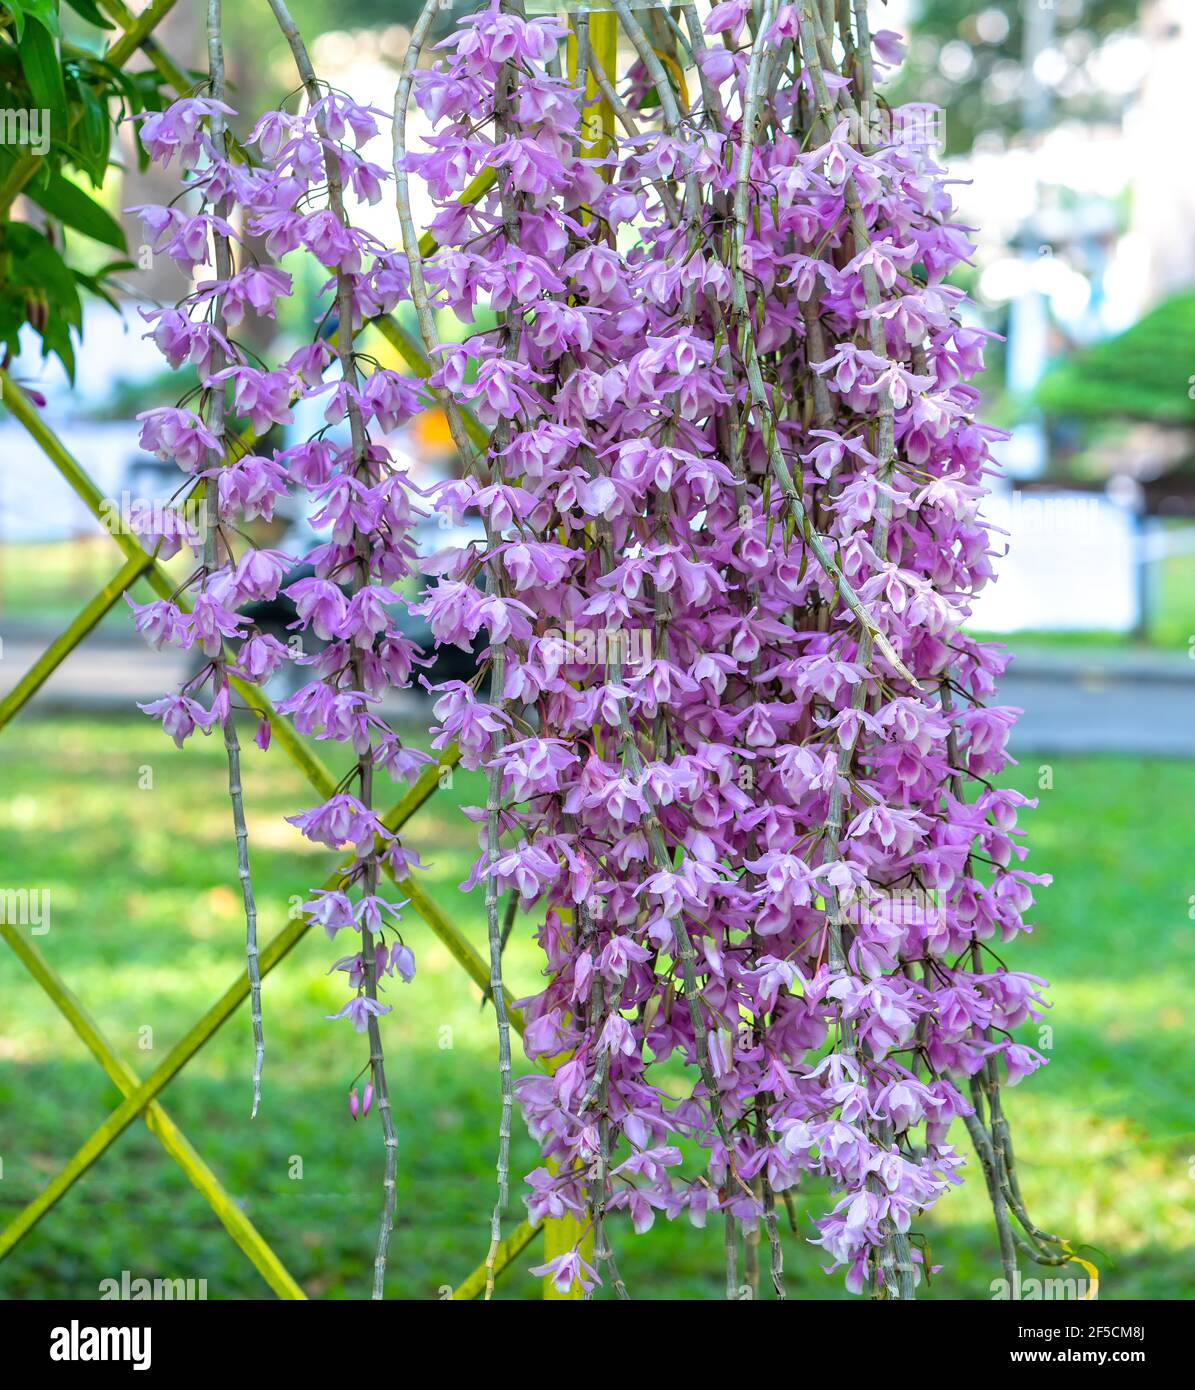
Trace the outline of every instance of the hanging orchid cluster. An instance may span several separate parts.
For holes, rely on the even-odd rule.
[[[319,83],[281,0],[269,0],[294,51],[307,100],[301,113],[268,112],[233,159],[218,54],[211,90],[147,119],[140,133],[151,156],[187,169],[188,208],[142,210],[156,245],[189,269],[214,253],[217,273],[178,308],[154,313],[152,334],[173,365],[196,364],[203,383],[197,408],[149,411],[143,440],[209,488],[216,534],[302,495],[331,539],[305,557],[315,572],[286,589],[322,650],[297,658],[313,678],[281,706],[302,732],[352,745],[354,772],[324,803],[291,818],[308,838],[355,854],[341,885],[306,904],[328,931],[358,930],[360,948],[340,963],[354,993],[342,1012],[368,1032],[388,1151],[380,1272],[393,1209],[394,1143],[381,1058],[379,976],[414,972],[378,878],[417,863],[374,811],[374,772],[409,779],[420,762],[375,710],[384,690],[410,682],[418,654],[395,625],[396,586],[418,568],[433,581],[417,605],[441,644],[487,644],[478,679],[436,686],[434,744],[487,776],[479,855],[465,887],[485,886],[504,1108],[490,1275],[505,1184],[513,1096],[546,1160],[528,1176],[531,1218],[572,1216],[592,1240],[541,1267],[564,1288],[607,1283],[624,1297],[608,1220],[624,1211],[640,1233],[661,1216],[724,1220],[732,1292],[742,1231],[763,1224],[777,1295],[784,1296],[777,1210],[810,1174],[829,1182],[814,1238],[853,1290],[908,1298],[925,1270],[915,1222],[960,1175],[951,1121],[965,1120],[991,1194],[1006,1272],[1022,1254],[1061,1263],[1060,1241],[1032,1225],[1021,1199],[999,1093],[1044,1060],[1010,1033],[1043,1008],[1040,979],[1006,968],[995,948],[1020,933],[1038,878],[1019,868],[1018,794],[995,787],[1014,711],[989,705],[1007,656],[962,632],[972,595],[992,578],[992,540],[978,513],[997,432],[974,421],[983,334],[960,324],[962,294],[946,278],[970,250],[925,143],[867,140],[877,72],[900,61],[895,35],[868,33],[865,4],[727,0],[701,18],[693,7],[634,9],[613,0],[626,61],[621,74],[588,19],[529,18],[500,2],[460,20],[424,67],[436,0],[415,25],[395,99],[393,175],[403,250],[383,246],[351,224],[345,194],[375,202],[388,175],[360,155],[376,115]],[[229,680],[261,682],[294,654],[237,612],[276,591],[291,560],[268,550],[220,559],[209,536],[189,611],[178,601],[138,609],[138,625],[154,640],[201,646],[210,660],[198,682],[152,707],[179,742],[196,728],[231,727]],[[272,369],[254,363],[235,335],[247,315],[272,317],[290,277],[231,249],[247,231],[275,258],[303,248],[326,269],[337,328]],[[523,1004],[525,1052],[539,1067],[512,1087],[502,966],[501,896],[536,923],[548,984]],[[420,497],[378,438],[435,398],[447,412],[463,473]],[[410,300],[432,369],[425,385],[366,361],[352,347],[352,331]],[[334,433],[258,456],[223,428],[224,394],[256,429],[288,422],[294,400],[320,395]],[[485,539],[416,558],[411,529],[423,511],[481,520]],[[422,248],[411,213],[411,181],[421,182],[438,209]],[[411,99],[433,123],[431,136],[407,146]],[[469,327],[463,343],[438,333],[448,312]]]

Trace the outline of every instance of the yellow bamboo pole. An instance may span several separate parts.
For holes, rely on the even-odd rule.
[[[525,1221],[501,1242],[496,1253],[493,1269],[495,1277],[501,1274],[534,1239],[541,1231],[542,1225]],[[451,1294],[452,1301],[468,1301],[476,1298],[485,1290],[487,1282],[487,1270],[484,1262],[474,1269]]]
[[[587,74],[581,126],[584,156],[598,158],[606,154],[612,146],[614,131],[614,111],[600,90],[593,72]],[[570,1213],[560,1218],[549,1218],[544,1221],[545,1245],[545,1261],[578,1248],[587,1261],[592,1262],[594,1237],[591,1229]],[[604,72],[612,77],[615,71],[618,27],[616,14],[607,12],[590,14],[588,19],[589,43]],[[576,1283],[566,1292],[559,1292],[549,1275],[544,1277],[542,1297],[546,1301],[581,1301],[584,1292]],[[570,79],[575,82],[578,75],[578,49],[575,25],[571,20],[567,42],[567,60]],[[571,1053],[555,1058],[549,1068],[553,1071],[565,1062]],[[549,1159],[549,1171],[557,1171],[554,1161]],[[588,222],[590,214],[582,211],[582,219]],[[563,910],[560,915],[566,919],[572,914]]]
[[[613,143],[615,119],[613,108],[601,92],[593,71],[588,71],[587,76],[584,107],[581,120],[582,152],[585,157],[600,158],[609,152]],[[616,14],[608,11],[591,13],[588,17],[589,44],[604,73],[614,82],[616,74],[618,23]],[[567,42],[567,58],[569,79],[576,83],[578,70],[578,51],[575,22],[570,20]]]
[[[147,555],[130,558],[109,583],[95,595],[68,626],[50,645],[0,702],[0,730],[4,727],[40,688],[77,645],[89,634],[129,587],[138,579],[154,561]]]
[[[569,1213],[560,1218],[548,1218],[543,1222],[545,1239],[544,1252],[545,1263],[578,1247],[583,1258],[592,1264],[593,1258],[594,1235],[591,1228],[583,1227],[578,1218]],[[542,1295],[544,1301],[583,1301],[584,1292],[576,1281],[567,1292],[561,1292],[555,1285],[550,1276],[544,1276]],[[555,1161],[548,1159],[548,1170],[554,1173],[558,1171]]]
[[[241,971],[234,982],[145,1079],[128,1092],[125,1099],[106,1119],[43,1190],[0,1233],[0,1260],[28,1234],[141,1112],[147,1107],[247,997],[249,990],[247,972]],[[439,764],[430,765],[385,819],[390,828],[398,828],[439,788],[441,768],[452,764],[457,755],[454,750]],[[262,979],[302,940],[313,923],[302,915],[289,922],[262,951],[259,962]],[[348,855],[324,883],[324,889],[336,888],[357,857]]]
[[[242,1249],[272,1289],[283,1299],[302,1300],[307,1297],[280,1259],[158,1101],[151,1101],[142,1113],[145,1124],[205,1198],[236,1244]],[[141,1086],[141,1079],[113,1050],[81,1003],[31,940],[8,924],[0,922],[0,934],[50,998],[125,1097],[132,1095]]]

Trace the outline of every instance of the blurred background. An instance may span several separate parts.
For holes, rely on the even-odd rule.
[[[885,95],[941,106],[942,158],[977,253],[956,279],[972,296],[971,319],[991,332],[982,416],[1008,432],[987,512],[1006,558],[976,608],[972,630],[1007,641],[1016,655],[1000,697],[1023,710],[1007,782],[1040,801],[1026,818],[1033,870],[1055,876],[1008,964],[1052,979],[1053,1016],[1024,1034],[1052,1063],[1008,1098],[1026,1195],[1040,1225],[1098,1248],[1102,1298],[1195,1295],[1195,1119],[1191,1092],[1195,807],[1195,168],[1186,145],[1186,84],[1195,68],[1195,8],[1186,0],[875,0],[871,23],[906,34],[909,58]],[[124,1056],[146,1073],[240,971],[242,931],[219,749],[198,739],[180,754],[132,706],[171,687],[186,665],[141,646],[119,604],[0,737],[0,888],[37,885],[51,894],[52,927],[38,942]],[[241,1010],[166,1091],[164,1103],[313,1297],[365,1294],[378,1191],[376,1126],[349,1121],[345,1093],[366,1056],[344,1029],[322,1021],[342,1000],[325,973],[335,952],[314,932],[265,982],[266,1088],[261,1115],[249,1124],[249,1021]],[[417,920],[409,925],[420,974],[395,994],[387,1035],[401,1144],[399,1208],[387,1293],[434,1298],[485,1256],[498,1115],[492,1017],[445,950]],[[0,1296],[94,1297],[101,1278],[207,1277],[210,1297],[262,1297],[266,1287],[155,1140],[135,1125],[0,1267]],[[187,388],[142,338],[138,307],[173,302],[189,289],[170,261],[139,256],[141,224],[124,218],[132,262],[118,307],[88,303],[75,382],[29,347],[9,370],[48,398],[44,416],[117,509],[171,492],[174,472],[138,450],[136,412],[175,401]],[[0,695],[119,566],[119,553],[18,422],[0,414]],[[10,952],[0,947],[0,1225],[22,1208],[114,1106],[116,1093]],[[320,75],[388,113],[415,6],[405,0],[294,0]],[[245,786],[264,937],[281,928],[293,898],[323,877],[324,863],[281,818],[312,798],[282,753],[251,753]],[[480,897],[458,893],[474,852],[473,832],[457,808],[484,800],[474,778],[461,772],[410,824],[435,899],[479,946],[485,937]],[[720,1234],[660,1221],[647,1236],[613,1233],[633,1297],[720,1296]],[[987,1298],[997,1256],[977,1172],[924,1223],[939,1274],[930,1295]],[[227,45],[234,104],[250,113],[294,90],[291,63],[264,5],[230,7]],[[792,1296],[843,1297],[805,1241],[821,1193],[798,1196],[798,1229],[785,1237]],[[390,441],[425,481],[453,466],[443,421],[427,414]],[[131,157],[103,190],[109,211],[174,196],[170,175],[137,173]],[[157,33],[182,66],[202,62],[200,7],[182,3]],[[309,338],[319,278],[307,275],[280,316],[274,349]],[[532,923],[521,921],[510,946],[514,993],[538,988]],[[535,1295],[527,1254],[499,1287],[504,1296]],[[429,708],[413,698],[394,709],[417,742]],[[396,219],[384,199],[367,225],[397,245]],[[270,541],[299,545],[298,519],[280,515]],[[516,1141],[515,1174],[535,1166],[534,1146]],[[389,365],[392,350],[373,337],[365,348]],[[389,168],[388,136],[366,153]]]

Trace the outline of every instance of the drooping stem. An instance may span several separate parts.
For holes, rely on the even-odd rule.
[[[589,1210],[594,1232],[594,1254],[599,1263],[606,1266],[617,1297],[622,1301],[630,1300],[629,1292],[620,1272],[609,1237],[607,1214],[610,1191],[609,1054],[607,1049],[599,1059],[592,1087],[598,1112],[598,1147],[587,1185]],[[590,1036],[600,1036],[606,1013],[605,987],[599,970],[594,968],[586,1022]],[[581,949],[590,948],[596,956],[596,946],[588,946],[594,932],[591,914],[583,903],[577,909]],[[581,1112],[587,1107],[583,1101]]]
[[[728,1301],[737,1301],[741,1296],[741,1287],[738,1269],[737,1242],[737,1233],[738,1223],[733,1214],[728,1211],[725,1215],[724,1236],[724,1251],[726,1282],[726,1297]]]
[[[1011,1282],[1017,1273],[1015,1250],[1019,1248],[1040,1264],[1064,1264],[1068,1257],[1051,1252],[1049,1246],[1062,1247],[1062,1238],[1037,1228],[1027,1214],[1016,1177],[1011,1135],[1002,1107],[995,1057],[987,1056],[978,1075],[971,1080],[976,1113],[965,1121],[985,1173],[998,1233],[1005,1278]],[[953,718],[952,676],[948,673],[940,685],[939,700],[948,728],[946,743],[952,796],[961,803],[963,792],[957,731]],[[982,958],[978,941],[973,938],[969,951],[972,973],[982,974]],[[1020,1241],[1010,1226],[1010,1211],[1025,1231],[1030,1243]],[[994,1042],[991,1028],[983,1029],[984,1041],[990,1045]],[[970,875],[972,867],[969,855],[965,869]],[[982,1111],[986,1101],[986,1122]]]
[[[716,1131],[724,1146],[727,1164],[733,1179],[751,1192],[736,1174],[732,1141],[723,1113],[720,1094],[711,1060],[711,1043],[702,1005],[696,970],[696,951],[685,921],[683,907],[671,916],[670,925],[676,944],[676,953],[685,987],[686,1002],[693,1030],[696,1058]],[[668,849],[655,798],[644,785],[642,792],[647,811],[644,829],[653,861],[660,870],[673,871],[673,861]],[[620,754],[624,765],[642,786],[644,765],[624,702],[619,699],[617,703]],[[609,659],[610,683],[616,687],[622,684],[621,659],[612,654]]]
[[[500,851],[501,770],[495,766],[489,774],[487,794],[487,853],[486,904],[490,970],[488,991],[494,1003],[499,1046],[501,1109],[497,1171],[498,1193],[491,1217],[490,1241],[485,1263],[485,1299],[492,1298],[496,1257],[501,1240],[501,1214],[508,1200],[510,1143],[513,1109],[513,1087],[509,1021],[502,976],[502,936],[499,921],[496,864]],[[405,166],[407,113],[417,64],[431,26],[440,7],[440,0],[428,0],[414,27],[402,65],[394,101],[393,134],[396,201],[403,244],[410,272],[410,291],[426,353],[432,358],[439,343],[424,272],[423,259],[411,212],[408,175]],[[480,471],[459,407],[451,393],[440,389],[435,392],[443,404],[451,435],[466,469]],[[505,680],[505,644],[492,640],[490,658],[491,699],[501,707]],[[505,188],[500,185],[504,228],[509,240],[517,237],[516,215]],[[487,568],[492,594],[501,593],[500,570],[487,521],[487,547],[492,557]],[[503,117],[506,84],[510,79],[510,66],[505,64],[495,99],[494,115],[499,124]],[[493,762],[501,750],[501,733],[495,733],[489,753]],[[500,479],[499,457],[495,451],[489,477]],[[508,352],[517,347],[517,336],[508,323]]]
[[[501,811],[502,768],[494,766],[488,775],[486,813],[488,866],[485,893],[490,972],[489,989],[498,1023],[501,1106],[497,1168],[498,1193],[492,1210],[490,1244],[486,1258],[486,1301],[493,1296],[495,1259],[501,1242],[501,1218],[509,1197],[509,1159],[513,1106],[513,1089],[510,1032],[502,970],[502,947],[498,905],[499,893],[497,873]],[[502,642],[492,642],[490,655],[492,692],[500,699],[505,676],[505,648]],[[495,731],[491,748],[491,759],[496,759],[501,750],[501,731]]]
[[[385,1154],[382,1206],[374,1264],[373,1299],[383,1299],[387,1257],[397,1198],[397,1140],[385,1068],[384,1052],[377,1014],[369,1012],[367,1026],[374,1097],[383,1131]],[[366,428],[357,396],[358,375],[354,346],[354,303],[352,275],[340,269],[336,274],[336,297],[338,324],[336,346],[342,379],[350,389],[346,393],[346,412],[350,424],[353,475],[365,484],[372,482]],[[288,44],[310,106],[316,106],[323,94],[302,37],[283,0],[269,0],[270,7]],[[350,225],[345,209],[340,164],[322,112],[316,122],[324,147],[323,157],[329,208],[346,230]],[[366,998],[376,1002],[378,986],[374,935],[363,918],[360,925],[362,965]],[[360,800],[368,812],[373,806],[373,750],[369,747],[359,758]],[[375,845],[363,861],[362,890],[367,897],[375,897],[379,880],[378,852]],[[358,530],[354,532],[360,586],[370,583],[369,537]],[[351,663],[355,687],[363,688],[362,657],[356,652]]]
[[[265,1050],[257,935],[257,913],[250,865],[240,761],[240,748],[232,710],[228,707],[222,720],[239,876],[241,884],[246,926],[246,962],[250,991],[251,1020],[254,1042],[253,1093],[251,1117],[256,1117],[260,1104]],[[204,491],[204,568],[209,578],[217,567],[219,552],[219,488],[215,470],[222,466],[223,458],[213,452]],[[210,92],[216,102],[224,102],[226,82],[223,51],[221,0],[208,0],[207,29]],[[229,237],[213,228],[216,280],[228,283],[234,271]],[[217,383],[208,396],[207,425],[218,440],[222,440],[225,422],[224,383]],[[218,342],[227,337],[223,292],[213,298],[213,320]],[[211,115],[211,135],[218,147],[226,138],[225,116],[218,108]],[[224,660],[216,657],[212,688],[230,692]],[[213,374],[228,365],[222,347],[214,347],[212,367]],[[216,208],[220,217],[227,217],[227,206]]]

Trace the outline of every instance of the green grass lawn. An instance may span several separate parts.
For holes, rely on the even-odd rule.
[[[1069,758],[1053,763],[1053,787],[1027,820],[1035,850],[1030,867],[1056,875],[1037,912],[1037,931],[1008,949],[1009,963],[1053,979],[1052,1064],[1008,1095],[1026,1198],[1040,1225],[1099,1247],[1103,1298],[1192,1296],[1195,1016],[1189,1008],[1195,969],[1188,901],[1195,892],[1195,764]],[[147,721],[38,720],[25,714],[0,737],[0,886],[51,889],[51,928],[36,942],[84,1002],[117,1050],[144,1075],[242,970],[242,928],[220,746],[199,739],[181,754]],[[367,1053],[345,1022],[326,1022],[345,994],[325,973],[340,950],[313,931],[265,982],[266,1071],[262,1113],[249,1121],[251,1048],[247,1010],[241,1009],[163,1093],[163,1103],[312,1297],[366,1297],[380,1195],[380,1137],[375,1118],[353,1124],[345,1096]],[[492,1014],[479,1012],[479,993],[420,921],[406,934],[419,959],[415,983],[389,989],[396,1010],[383,1023],[400,1141],[398,1209],[387,1288],[390,1298],[434,1298],[484,1258],[494,1178],[499,1099]],[[206,1278],[210,1298],[270,1296],[266,1286],[174,1163],[137,1121],[0,1266],[0,1297],[97,1297],[99,1280],[118,1276]],[[11,952],[0,945],[0,1218],[8,1222],[116,1105],[119,1095]],[[323,879],[331,857],[307,846],[281,817],[314,800],[283,754],[248,751],[246,789],[263,939],[283,927],[292,896]],[[632,1297],[721,1297],[721,1231],[659,1221],[644,1237],[615,1222],[613,1234]],[[428,888],[480,948],[484,937],[481,896],[458,893],[473,853],[473,831],[457,807],[482,800],[477,778],[461,774],[411,822],[409,838],[430,865]],[[922,1224],[941,1272],[927,1296],[985,1298],[998,1267],[979,1172]],[[806,1241],[821,1193],[797,1194],[801,1233],[784,1237],[791,1297],[846,1297]],[[532,992],[540,970],[527,922],[507,964],[514,994]],[[499,1284],[500,1297],[536,1296],[533,1246]],[[513,1172],[521,1176],[538,1158],[516,1120]],[[1009,780],[1028,792],[1038,787],[1038,765],[1017,768]],[[517,1180],[508,1228],[522,1218]]]

